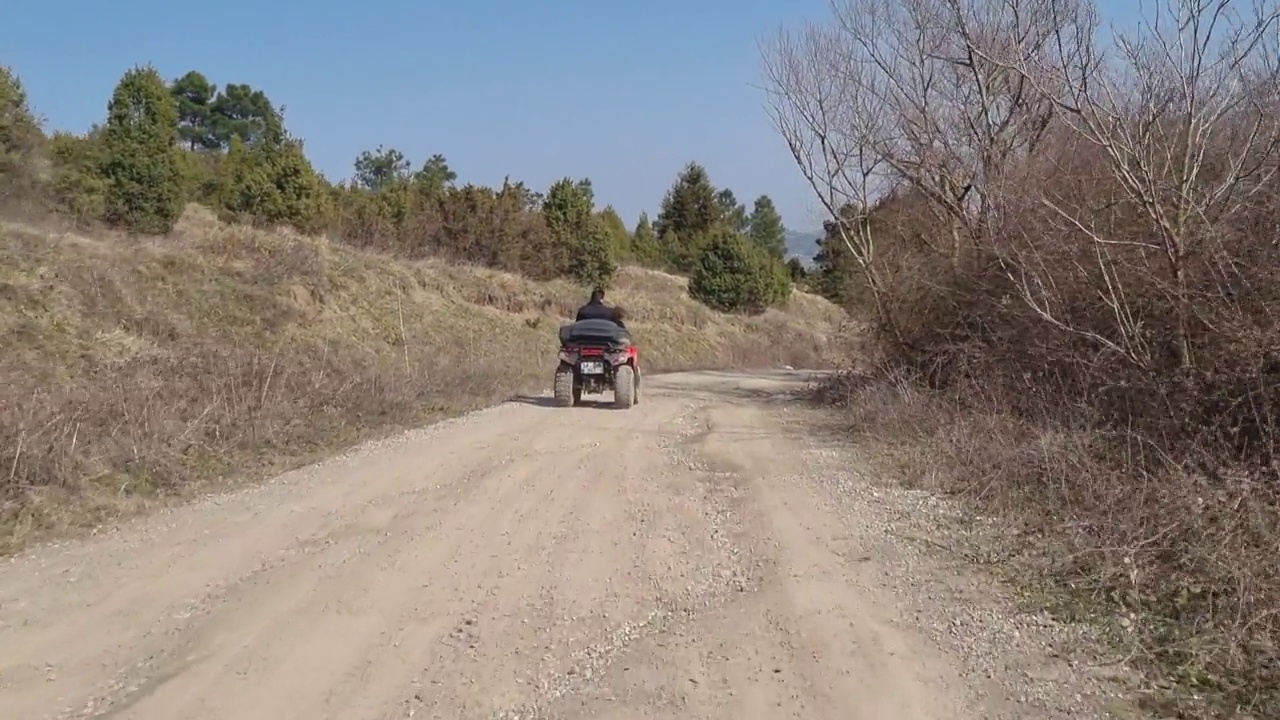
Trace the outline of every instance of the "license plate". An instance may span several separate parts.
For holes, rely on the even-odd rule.
[[[580,364],[580,369],[583,374],[603,374],[604,370],[603,362],[593,361],[585,361]]]

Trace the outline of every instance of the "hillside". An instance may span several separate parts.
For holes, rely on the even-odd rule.
[[[206,209],[191,205],[169,237],[137,239],[106,231],[78,234],[11,222],[0,225],[0,334],[9,339],[0,349],[0,371],[6,395],[0,407],[0,443],[9,453],[0,516],[0,550],[112,519],[216,485],[258,475],[336,450],[364,437],[450,415],[548,386],[556,350],[555,329],[585,298],[585,288],[565,280],[538,283],[513,274],[433,260],[408,261],[286,232],[269,232],[219,223]],[[750,317],[721,315],[690,299],[682,277],[624,266],[612,283],[610,301],[623,307],[640,343],[647,372],[697,368],[825,365],[842,312],[819,298],[795,292],[786,307]]]
[[[818,243],[822,236],[821,231],[805,231],[787,230],[785,240],[786,251],[788,258],[798,258],[807,266],[811,266],[818,251]]]

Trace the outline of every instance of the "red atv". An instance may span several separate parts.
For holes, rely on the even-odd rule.
[[[614,392],[614,406],[624,410],[639,402],[641,378],[639,366],[638,348],[632,344],[629,331],[608,320],[588,319],[560,327],[559,338],[560,342],[559,363],[554,380],[554,394],[557,404],[568,408],[579,402],[583,393],[600,394],[610,389]]]

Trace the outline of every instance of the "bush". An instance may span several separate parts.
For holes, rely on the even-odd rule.
[[[321,229],[327,219],[327,196],[321,178],[315,173],[297,141],[263,142],[251,147],[234,137],[223,167],[219,197],[220,208],[227,218],[262,224],[289,224],[305,232]]]
[[[613,241],[608,228],[600,218],[593,213],[594,193],[589,179],[576,181],[564,177],[551,186],[541,208],[548,228],[561,249],[560,273],[588,284],[607,285],[616,270]]]
[[[78,222],[93,222],[102,218],[106,209],[107,182],[99,172],[105,161],[104,148],[100,133],[82,137],[62,132],[53,135],[49,142],[49,153],[54,165],[53,178],[49,189],[56,206]]]
[[[112,224],[146,234],[164,234],[173,228],[185,205],[181,152],[178,146],[177,106],[155,68],[130,69],[120,81],[109,104],[108,119],[104,135],[106,150],[102,173],[107,180],[104,218]]]
[[[7,202],[15,201],[24,205],[33,202],[37,206],[41,205],[39,194],[41,168],[32,160],[43,140],[40,124],[28,104],[26,92],[19,78],[7,68],[0,64],[0,200]]]
[[[27,95],[19,78],[6,67],[0,65],[0,172],[7,173],[22,169],[22,165],[39,142],[41,136],[39,123],[28,105]]]
[[[591,217],[587,222],[586,232],[570,245],[570,255],[567,270],[568,275],[586,284],[596,286],[605,286],[609,284],[617,270],[614,254],[613,240],[608,227],[600,217]]]
[[[852,393],[853,412],[878,412],[851,425],[884,433],[894,455],[916,454],[921,477],[942,479],[989,511],[1027,525],[1006,539],[1030,570],[1022,578],[1119,612],[1154,685],[1190,691],[1174,694],[1190,716],[1207,717],[1206,697],[1220,704],[1223,716],[1280,717],[1280,582],[1275,556],[1280,539],[1280,331],[1280,252],[1275,242],[1280,194],[1276,175],[1251,169],[1275,167],[1280,140],[1276,84],[1238,80],[1234,67],[1275,67],[1270,25],[1244,23],[1218,34],[1214,9],[1174,3],[1123,40],[1134,53],[1116,53],[1114,65],[1093,53],[1110,42],[1090,26],[1040,27],[1054,42],[1010,49],[1003,19],[980,29],[940,19],[943,4],[928,4],[929,12],[899,15],[884,24],[858,24],[850,14],[795,43],[780,42],[770,62],[771,89],[788,143],[821,196],[849,198],[826,228],[815,287],[875,323],[875,353],[898,397]],[[861,102],[906,65],[849,73],[844,49],[905,40],[968,46],[974,57],[1011,52],[999,83],[1025,84],[1028,70],[1052,78],[1065,46],[1100,72],[1056,77],[1009,106],[1007,97],[973,110],[980,119],[999,105],[1003,114],[997,136],[953,130],[952,108],[931,101],[935,91],[887,104]],[[888,52],[914,57],[913,74],[943,77],[953,62],[902,45]],[[886,195],[849,185],[886,165],[901,173],[896,190]],[[1206,46],[1239,64],[1217,65],[1148,48]],[[976,81],[950,74],[954,98],[985,94]],[[1198,103],[1213,94],[1218,112],[1193,117],[1177,109]],[[868,135],[833,137],[830,117],[842,128],[875,128]],[[1079,115],[1056,113],[1067,96]],[[925,433],[921,419],[947,418]],[[827,96],[828,80],[849,92]],[[913,167],[904,157],[929,159]]]
[[[786,267],[766,255],[746,238],[730,230],[717,230],[710,237],[697,259],[689,283],[689,291],[692,297],[714,309],[729,312],[759,313],[786,300],[791,290],[791,282]]]

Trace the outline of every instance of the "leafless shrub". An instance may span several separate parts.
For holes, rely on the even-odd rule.
[[[894,192],[907,190],[918,199],[950,240],[939,243],[931,232],[915,236],[926,253],[947,259],[957,273],[969,250],[978,248],[1002,223],[1001,199],[1028,157],[1033,156],[1049,129],[1055,107],[1020,72],[988,58],[992,55],[1025,57],[1029,63],[1048,53],[1062,23],[1043,2],[962,2],[950,0],[841,0],[833,4],[833,22],[810,26],[798,33],[782,31],[763,52],[770,113],[807,180],[832,218],[832,224],[855,260],[882,327],[898,336],[900,321],[887,299],[892,271],[885,261],[884,239],[894,237],[873,220]]]
[[[1154,8],[1140,29],[1103,35],[1094,4],[1069,0],[912,0],[902,3],[839,1],[828,24],[779,38],[766,59],[775,118],[800,167],[835,219],[851,204],[858,223],[848,248],[860,259],[851,281],[868,287],[882,322],[881,371],[826,388],[825,400],[854,412],[863,441],[879,446],[906,476],[958,492],[1020,524],[1010,538],[1030,579],[1050,577],[1058,587],[1133,614],[1127,638],[1151,670],[1213,701],[1219,710],[1280,716],[1280,589],[1275,551],[1280,545],[1280,481],[1275,474],[1280,378],[1279,271],[1280,3],[1174,0]],[[834,168],[864,167],[849,146],[864,150],[882,172],[882,186],[859,196]]]
[[[1068,208],[1050,188],[1039,193],[1039,201],[1075,232],[1067,235],[1090,246],[1102,284],[1102,300],[1112,309],[1114,320],[1110,339],[1093,332],[1090,336],[1140,365],[1151,361],[1136,339],[1141,330],[1125,299],[1117,265],[1127,261],[1120,256],[1161,257],[1164,267],[1145,284],[1159,284],[1175,313],[1172,342],[1180,365],[1194,365],[1191,324],[1195,322],[1196,287],[1195,265],[1219,284],[1233,284],[1232,249],[1222,243],[1223,224],[1245,209],[1273,181],[1280,142],[1280,118],[1275,111],[1280,68],[1280,4],[1259,1],[1247,9],[1227,0],[1166,0],[1151,7],[1151,12],[1136,32],[1115,31],[1109,53],[1100,50],[1080,23],[1059,31],[1057,46],[1073,50],[1050,57],[1005,56],[996,62],[1019,73],[1059,109],[1066,125],[1103,154],[1105,163],[1128,204],[1137,211],[1150,229],[1136,237],[1100,227],[1095,208]],[[1027,271],[1027,263],[1014,263],[1024,299],[1043,319],[1068,331],[1080,331],[1054,314],[1044,271]]]

